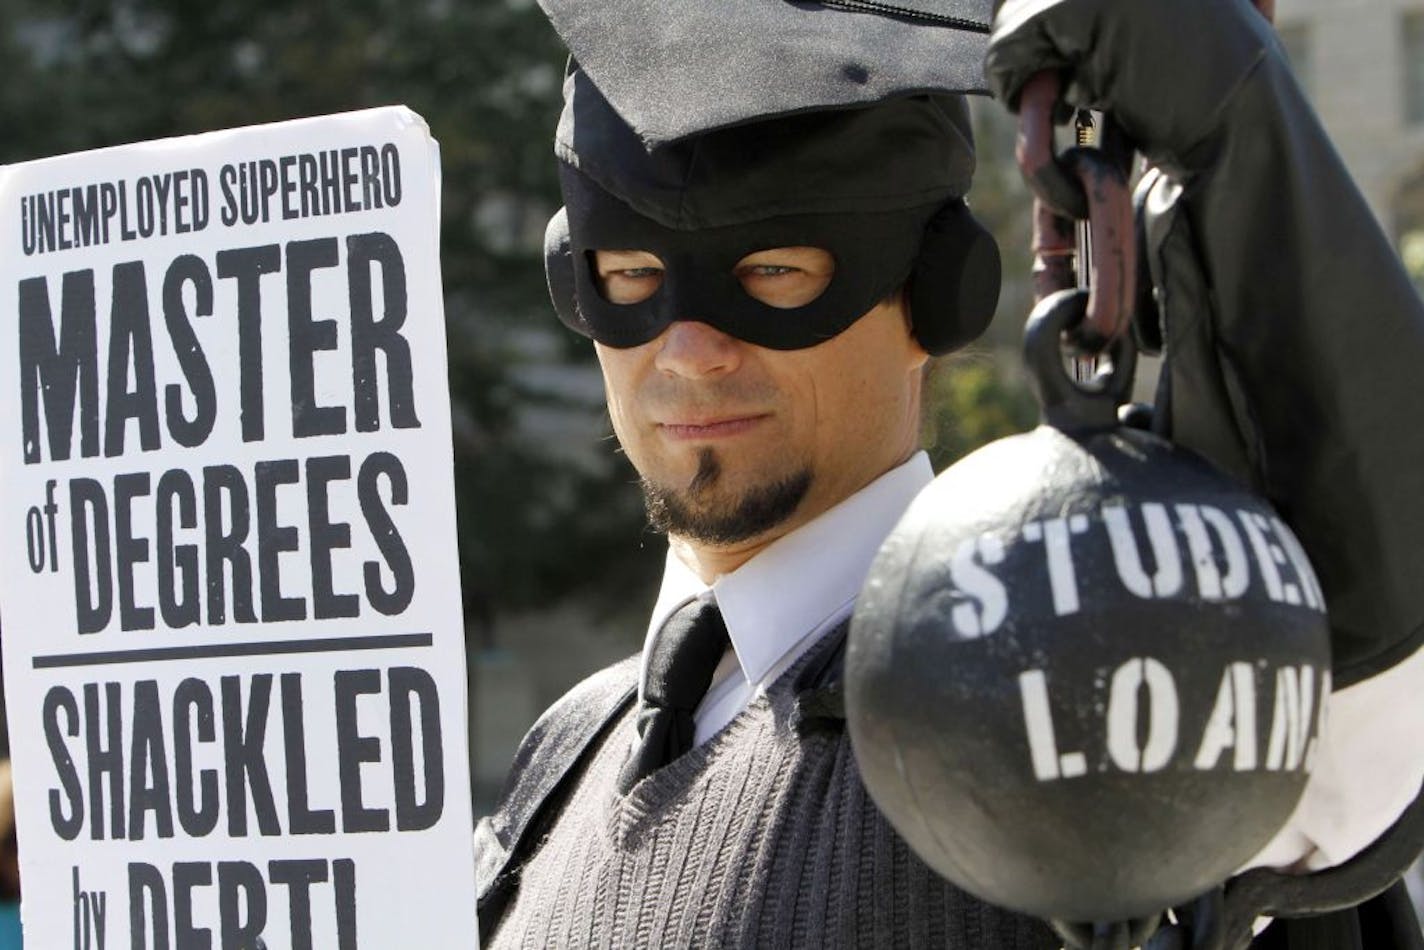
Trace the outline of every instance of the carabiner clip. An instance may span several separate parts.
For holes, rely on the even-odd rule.
[[[1132,154],[1119,134],[1111,127],[1103,129],[1104,148],[1078,146],[1056,155],[1054,148],[1054,116],[1059,107],[1060,77],[1055,71],[1042,71],[1027,81],[1021,94],[1016,158],[1026,181],[1036,196],[1034,240],[1036,298],[1040,300],[1057,290],[1086,287],[1090,294],[1085,320],[1069,335],[1074,346],[1087,356],[1101,352],[1127,329],[1137,276],[1133,209],[1127,185],[1127,162]],[[1087,221],[1087,240],[1071,242],[1074,221]],[[1076,269],[1067,263],[1076,258]]]

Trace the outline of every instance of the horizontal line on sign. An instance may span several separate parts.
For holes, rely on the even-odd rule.
[[[428,632],[422,633],[217,644],[107,651],[34,657],[33,668],[39,669],[194,659],[332,652],[354,650],[374,650],[432,646],[434,636]]]

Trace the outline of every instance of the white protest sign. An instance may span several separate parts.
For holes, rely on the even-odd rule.
[[[0,594],[27,946],[84,950],[140,948],[449,948],[475,945],[464,660],[438,238],[439,153],[422,120],[404,108],[388,108],[65,156],[0,170],[0,384],[9,388],[0,417]]]

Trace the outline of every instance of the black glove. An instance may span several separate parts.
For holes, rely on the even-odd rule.
[[[1022,86],[1038,71],[1058,69],[1066,75],[1065,99],[1072,105],[1108,111],[1138,147],[1155,163],[1179,174],[1207,167],[1214,161],[1213,144],[1223,126],[1232,97],[1263,60],[1277,55],[1271,26],[1244,0],[1008,0],[998,11],[985,69],[993,93],[1016,112]]]
[[[1167,172],[1147,179],[1147,247],[1168,359],[1156,422],[1175,441],[1199,452],[1264,493],[1296,531],[1312,558],[1327,597],[1332,626],[1336,687],[1359,681],[1412,653],[1424,637],[1424,424],[1407,421],[1424,400],[1424,305],[1298,88],[1267,22],[1244,0],[1009,0],[998,13],[985,68],[992,87],[1012,108],[1025,81],[1041,69],[1061,70],[1069,102],[1108,110],[1140,150]]]
[[[1009,0],[999,12],[985,68],[992,88],[1012,108],[1026,80],[1044,68],[1062,72],[1069,103],[1105,109],[1160,170],[1148,175],[1139,191],[1147,258],[1167,357],[1153,426],[1264,492],[1291,525],[1310,554],[1328,601],[1336,688],[1366,679],[1414,652],[1424,638],[1424,430],[1411,413],[1424,403],[1424,305],[1307,104],[1267,24],[1245,0]],[[1424,838],[1424,823],[1405,817],[1377,843],[1340,870],[1299,880],[1255,871],[1233,885],[1239,932],[1257,912],[1308,913],[1361,901],[1403,871]]]

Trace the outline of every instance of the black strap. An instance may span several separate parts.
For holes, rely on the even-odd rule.
[[[1412,903],[1402,880],[1379,895],[1355,907],[1310,917],[1277,919],[1258,937],[1250,943],[1250,950],[1422,950],[1424,941]]]
[[[1401,879],[1380,895],[1361,905],[1358,909],[1363,945],[1370,948],[1390,948],[1394,950],[1424,950],[1424,935],[1406,884]]]
[[[517,885],[520,871],[572,788],[572,779],[592,746],[636,699],[640,658],[636,654],[583,680],[539,718],[519,746],[497,809],[478,823],[474,834],[477,907],[480,934],[492,933]]]
[[[1424,841],[1424,790],[1384,834],[1357,855],[1337,867],[1304,875],[1292,875],[1261,869],[1251,870],[1228,882],[1226,892],[1227,923],[1225,929],[1228,947],[1244,946],[1249,937],[1251,921],[1260,915],[1280,918],[1313,917],[1353,908],[1389,889],[1419,855]],[[1386,950],[1388,945],[1380,944],[1380,950]]]

